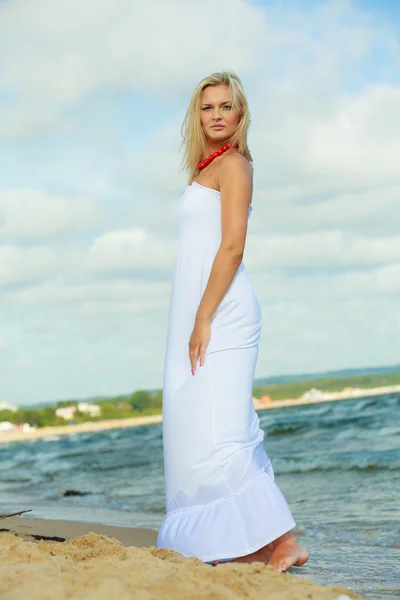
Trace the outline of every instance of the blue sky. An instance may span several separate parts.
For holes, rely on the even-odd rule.
[[[399,3],[386,1],[320,1],[250,2],[239,0],[224,3],[151,0],[138,6],[119,0],[58,0],[12,0],[0,3],[0,265],[0,400],[21,404],[161,387],[171,277],[177,243],[172,213],[186,182],[180,168],[179,129],[193,88],[204,75],[225,68],[237,71],[246,87],[252,118],[249,140],[255,166],[255,191],[244,260],[263,309],[264,322],[256,376],[389,364],[399,362],[400,316],[400,168]]]

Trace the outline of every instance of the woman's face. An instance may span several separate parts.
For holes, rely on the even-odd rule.
[[[232,108],[232,98],[229,86],[225,85],[218,85],[216,86],[208,86],[202,92],[200,107],[200,116],[202,128],[209,143],[212,145],[222,144],[225,140],[231,137],[235,131],[240,119],[240,111],[236,108]]]

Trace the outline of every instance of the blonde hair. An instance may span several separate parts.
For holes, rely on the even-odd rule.
[[[190,103],[183,121],[181,129],[182,141],[181,147],[184,146],[184,153],[182,161],[182,169],[188,173],[190,184],[198,172],[197,167],[199,163],[205,156],[207,141],[201,125],[200,116],[201,95],[206,86],[228,85],[232,96],[232,106],[237,107],[240,112],[240,119],[237,127],[234,133],[225,143],[238,144],[238,151],[250,161],[253,161],[247,143],[247,133],[250,122],[250,117],[248,104],[240,78],[234,72],[226,71],[211,74],[202,79],[193,92]]]

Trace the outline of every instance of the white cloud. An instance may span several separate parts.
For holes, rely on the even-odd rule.
[[[9,303],[22,309],[39,306],[55,308],[59,311],[84,315],[102,313],[118,315],[122,313],[134,313],[143,314],[167,307],[170,281],[148,281],[139,279],[129,280],[124,278],[110,281],[74,282],[51,281],[40,283],[21,289],[9,291],[7,295],[3,295],[3,304]]]
[[[110,231],[100,235],[90,243],[85,243],[80,240],[74,244],[59,243],[35,245],[24,247],[8,244],[0,247],[0,286],[15,284],[26,284],[54,277],[62,282],[68,282],[73,290],[75,281],[91,279],[97,274],[112,276],[123,274],[133,277],[160,278],[171,275],[177,248],[176,240],[165,237],[160,237],[140,228]]]
[[[92,201],[84,198],[67,198],[49,194],[42,190],[28,189],[5,189],[0,191],[0,225],[3,220],[0,230],[0,237],[14,237],[28,240],[59,239],[72,234],[80,234],[93,228],[98,217],[98,210]]]
[[[50,0],[20,0],[0,5],[0,72],[5,90],[12,94],[21,95],[21,103],[8,108],[0,126],[0,137],[19,137],[33,134],[45,127],[60,125],[62,129],[68,127],[68,111],[97,90],[106,89],[111,92],[130,91],[137,93],[162,93],[176,98],[177,94],[196,73],[200,75],[214,69],[216,54],[220,66],[235,64],[241,72],[252,71],[265,45],[267,30],[263,11],[241,0],[230,0],[229,13],[224,6],[209,0],[203,2],[200,11],[197,4],[176,0],[173,5],[154,0],[139,4],[123,0],[86,1],[84,5],[78,0],[59,0],[56,5]],[[61,116],[65,111],[67,115],[61,123]]]
[[[296,234],[257,236],[250,236],[246,247],[249,267],[256,268],[285,268],[289,269],[304,268],[310,269],[321,268],[330,269],[361,268],[379,266],[396,263],[400,264],[400,236],[371,238],[353,236],[339,231],[328,231],[303,234]]]
[[[131,270],[139,270],[149,273],[154,272],[159,273],[172,271],[172,267],[176,252],[176,241],[160,238],[141,228],[132,228],[123,230],[107,232],[95,240],[89,249],[85,265],[89,270],[111,272]]]
[[[353,187],[355,183],[358,188],[379,183],[387,186],[399,182],[399,173],[397,157],[400,153],[400,88],[388,86],[377,86],[364,91],[359,95],[352,94],[344,95],[336,113],[322,119],[315,119],[313,123],[308,123],[308,151],[303,158],[308,175],[314,175],[316,171],[321,178],[327,176],[331,187],[333,177],[340,177],[342,186],[345,180],[347,187]]]
[[[310,270],[302,272],[294,270],[287,273],[273,270],[265,271],[253,271],[251,277],[262,305],[267,312],[270,306],[280,303],[286,309],[288,302],[293,310],[299,309],[306,310],[313,306],[315,310],[315,319],[318,324],[319,313],[324,309],[318,304],[323,303],[331,306],[330,316],[332,327],[337,323],[337,315],[335,307],[338,303],[353,301],[370,303],[370,309],[374,302],[389,303],[390,307],[387,312],[400,317],[398,297],[400,293],[400,264],[369,269],[339,272],[330,272],[323,269],[316,271]],[[373,306],[372,314],[378,310],[378,306]],[[304,322],[299,322],[298,327],[302,327]],[[374,318],[378,319],[378,313]]]
[[[303,186],[310,188],[317,194],[354,190],[363,191],[370,187],[399,185],[399,173],[397,157],[400,153],[400,88],[389,86],[372,86],[357,93],[338,92],[333,96],[319,98],[320,85],[314,81],[312,87],[304,90],[299,87],[288,92],[268,93],[263,107],[257,106],[257,131],[252,133],[256,157],[265,157],[265,166],[257,176],[262,187],[284,187],[288,181],[302,190]],[[296,99],[301,96],[301,104],[297,106]]]
[[[0,286],[32,282],[51,276],[61,269],[63,261],[65,266],[68,261],[63,259],[62,253],[56,254],[46,247],[32,247],[28,250],[9,245],[4,245],[0,247]]]

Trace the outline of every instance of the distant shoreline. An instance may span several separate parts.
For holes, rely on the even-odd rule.
[[[271,401],[271,403],[266,405],[259,402],[255,403],[256,410],[261,410],[280,407],[297,405],[312,404],[333,401],[354,399],[371,396],[375,396],[387,394],[389,393],[400,392],[400,384],[396,385],[373,388],[359,388],[358,393],[349,394],[349,392],[325,392],[323,398],[311,398],[303,399],[303,398],[279,400]]]
[[[24,432],[19,430],[0,432],[0,444],[18,441],[26,441],[34,439],[41,439],[73,434],[124,428],[158,423],[162,423],[162,414],[150,415],[119,419],[113,419],[91,422],[90,421],[77,424],[44,427],[31,431]],[[356,393],[351,395],[347,392],[326,393],[323,398],[292,399],[278,400],[272,401],[268,404],[264,404],[259,402],[254,402],[255,410],[264,410],[297,405],[314,404],[332,401],[354,399],[369,396],[376,396],[396,392],[400,392],[400,385],[389,386],[376,388],[361,389]]]

